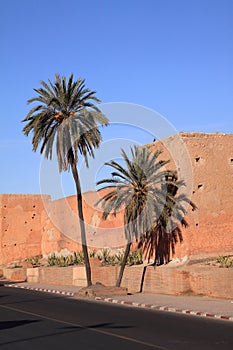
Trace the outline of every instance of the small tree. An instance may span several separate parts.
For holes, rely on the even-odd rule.
[[[27,137],[32,131],[33,135],[32,141],[33,151],[36,151],[40,144],[40,152],[47,158],[52,159],[53,153],[53,145],[55,144],[58,166],[60,172],[71,169],[76,187],[79,222],[81,233],[82,247],[86,270],[87,283],[89,287],[92,283],[90,266],[87,248],[86,236],[82,202],[82,194],[79,176],[77,169],[77,163],[79,158],[79,154],[83,156],[88,167],[88,156],[94,157],[94,153],[93,149],[99,147],[102,138],[99,129],[99,125],[103,126],[108,124],[108,119],[104,116],[93,102],[101,102],[95,95],[96,92],[90,90],[85,87],[85,80],[80,78],[76,81],[73,80],[73,73],[68,80],[64,77],[55,74],[55,84],[49,80],[48,84],[43,81],[41,83],[42,87],[34,90],[38,95],[28,100],[29,104],[37,101],[37,105],[31,109],[23,121],[26,122],[23,132]]]
[[[96,204],[100,204],[103,210],[103,219],[106,220],[110,213],[116,215],[119,210],[124,208],[124,226],[127,243],[116,286],[119,287],[121,283],[125,267],[133,239],[140,240],[145,232],[149,232],[158,218],[161,214],[165,205],[170,208],[174,200],[173,194],[167,192],[167,186],[172,185],[175,189],[179,184],[173,180],[175,173],[164,168],[169,161],[157,160],[162,151],[150,152],[146,147],[135,147],[131,149],[131,160],[122,149],[122,156],[125,163],[125,167],[114,161],[105,164],[113,168],[112,178],[99,181],[96,185],[104,185],[98,190],[106,189],[110,190]]]

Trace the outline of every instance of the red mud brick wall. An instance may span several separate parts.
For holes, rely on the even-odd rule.
[[[41,213],[43,209],[43,203],[40,195],[20,194],[2,194],[0,197],[0,207],[1,213],[0,220],[0,264],[2,264],[17,260],[21,260],[27,257],[41,254]],[[49,200],[49,196],[45,196],[45,200]]]
[[[233,254],[233,134],[180,133],[181,140],[189,153],[193,176],[193,185],[191,193],[191,199],[199,209],[193,212],[189,210],[186,217],[190,227],[183,229],[184,243],[176,245],[176,257],[204,257],[214,255]],[[44,196],[44,204],[41,195],[24,195],[6,194],[0,196],[0,208],[1,212],[0,221],[0,264],[22,259],[40,254],[46,255],[55,252],[65,251],[70,252],[80,250],[80,232],[78,223],[77,212],[76,195],[52,202],[48,196]],[[119,247],[125,244],[123,225],[123,216],[120,212],[115,219],[112,215],[105,221],[101,219],[102,214],[100,209],[94,206],[100,195],[95,192],[88,192],[83,195],[84,217],[87,224],[87,240],[89,247],[95,248],[110,247]],[[164,148],[160,141],[145,145],[153,150]],[[161,158],[168,159],[172,157],[166,148]]]
[[[233,254],[233,134],[224,134],[212,133],[208,134],[202,133],[180,133],[179,135],[183,141],[186,148],[189,154],[192,166],[193,178],[193,186],[191,194],[191,199],[196,205],[199,208],[194,212],[189,209],[186,218],[189,224],[188,228],[183,230],[183,235],[184,241],[182,245],[177,244],[176,249],[176,257],[193,256],[207,256],[225,254]],[[155,142],[146,146],[153,150],[158,149],[163,149],[162,159],[167,159],[171,158],[170,154],[161,142]],[[170,167],[174,167],[173,162]]]
[[[190,266],[183,268],[181,267],[177,268],[166,266],[155,268],[151,266],[147,267],[143,287],[143,292],[152,293],[156,293],[176,295],[186,294],[205,295],[214,297],[231,298],[233,297],[233,285],[232,281],[233,275],[233,269],[226,269],[210,266],[200,266],[194,268]]]
[[[63,249],[66,249],[71,252],[76,251],[81,249],[81,236],[78,216],[77,213],[77,201],[76,196],[71,196],[69,197],[49,202],[42,214],[41,218],[42,234],[42,254],[45,255],[54,252],[59,252]],[[102,221],[102,211],[95,206],[95,204],[99,198],[99,193],[94,192],[83,193],[83,202],[84,220],[86,224],[86,229],[87,243],[90,249],[97,249],[105,247],[120,247],[125,244],[123,224],[123,214],[121,213],[115,217],[111,214],[106,221]]]
[[[39,269],[39,282],[43,284],[43,283],[48,284],[73,285],[73,267],[71,266],[69,267],[61,268],[51,267],[47,267],[43,269]]]

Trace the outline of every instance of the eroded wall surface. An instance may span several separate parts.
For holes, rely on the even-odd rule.
[[[41,195],[21,194],[2,194],[0,197],[0,206],[1,210],[0,227],[1,227],[0,234],[0,240],[1,244],[0,249],[0,264],[2,264],[17,260],[21,260],[27,257],[41,254],[41,236],[42,232],[41,225],[41,213],[43,209],[43,203]],[[44,196],[45,200],[49,200],[49,196]]]
[[[176,257],[217,255],[233,253],[233,134],[226,134],[181,133],[180,136],[189,154],[193,181],[191,192],[191,199],[199,208],[194,212],[189,209],[186,218],[190,226],[183,230],[184,243],[176,245]],[[81,244],[80,232],[77,212],[76,195],[55,201],[51,201],[49,196],[24,194],[20,195],[5,194],[0,196],[0,208],[1,212],[0,223],[0,264],[41,254],[47,255],[53,252],[80,250]],[[93,248],[110,247],[116,248],[125,244],[123,225],[123,212],[119,213],[115,218],[112,214],[106,221],[102,221],[102,211],[94,205],[100,196],[95,192],[88,192],[83,195],[84,214],[86,225],[88,245]],[[146,146],[153,150],[160,148],[164,148],[162,159],[171,159],[171,154],[162,142],[154,142]],[[168,166],[182,167],[184,177],[190,176],[190,166],[185,167],[180,161],[172,162]],[[173,153],[184,152],[172,145]]]
[[[195,133],[181,133],[180,135],[189,154],[192,166],[193,186],[191,194],[191,199],[196,205],[198,209],[194,213],[189,209],[186,217],[189,224],[188,228],[183,230],[184,244],[176,246],[176,255],[180,257],[187,255],[212,255],[233,253],[233,134],[221,134],[215,133],[211,134]],[[164,150],[164,145],[154,143],[149,145],[152,150],[158,147]],[[165,149],[162,156],[169,159],[169,152]]]
[[[73,196],[51,202],[49,204],[44,210],[42,214],[42,251],[43,255],[47,255],[51,252],[58,252],[65,249],[71,252],[76,251],[81,249],[81,237],[78,214],[77,213],[77,201],[76,196]],[[110,215],[106,221],[102,220],[102,211],[95,205],[99,198],[99,193],[94,192],[83,193],[83,203],[84,219],[86,228],[87,244],[91,249],[100,249],[104,247],[117,248],[125,244],[123,221],[123,211],[119,212],[117,216]]]

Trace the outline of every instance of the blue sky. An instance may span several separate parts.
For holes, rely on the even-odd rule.
[[[26,101],[34,95],[33,88],[37,88],[41,80],[53,79],[55,73],[68,76],[73,72],[76,78],[81,77],[86,78],[86,86],[95,91],[103,103],[116,102],[126,102],[141,105],[160,113],[179,131],[222,132],[233,133],[233,2],[229,0],[93,0],[86,1],[74,0],[9,0],[0,2],[1,74],[1,108],[0,153],[1,170],[0,175],[0,193],[40,193],[39,179],[41,156],[32,152],[30,141],[22,133],[22,121],[29,109]],[[152,135],[130,130],[126,136],[140,143],[150,142]],[[104,140],[124,134],[122,126],[104,130]],[[71,176],[64,175],[64,192],[69,195],[74,191]],[[92,184],[84,185],[84,190],[90,189]]]

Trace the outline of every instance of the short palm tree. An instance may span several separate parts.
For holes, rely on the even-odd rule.
[[[167,193],[166,187],[171,184],[175,189],[178,185],[173,179],[175,173],[165,169],[165,165],[170,161],[157,160],[162,151],[151,152],[145,147],[135,147],[131,149],[131,160],[122,149],[122,157],[125,163],[125,167],[114,161],[105,164],[115,169],[112,173],[112,178],[98,181],[97,185],[102,185],[99,190],[108,189],[108,191],[97,203],[103,209],[103,219],[107,219],[110,213],[116,215],[119,210],[124,208],[124,226],[127,243],[116,286],[120,286],[133,239],[140,240],[146,232],[150,231],[161,214],[165,205],[169,208],[174,199],[171,193]]]
[[[56,73],[54,84],[49,80],[48,84],[43,81],[41,83],[42,87],[34,90],[38,95],[28,100],[29,105],[36,101],[37,105],[31,109],[23,121],[26,122],[23,132],[27,137],[32,131],[33,135],[32,140],[33,151],[36,151],[40,144],[40,153],[51,160],[55,149],[60,172],[71,169],[76,186],[79,221],[81,233],[82,247],[85,261],[87,281],[88,286],[92,284],[91,273],[86,241],[86,236],[83,212],[82,199],[82,194],[79,176],[77,169],[77,163],[79,158],[79,154],[83,156],[88,167],[88,156],[94,157],[94,148],[99,147],[101,140],[101,134],[98,128],[100,124],[103,126],[108,124],[108,120],[100,111],[94,103],[95,102],[99,103],[100,101],[95,95],[96,91],[92,91],[85,87],[85,80],[80,78],[75,81],[72,73],[67,81],[65,76],[61,77]]]
[[[170,261],[170,255],[175,253],[175,246],[178,241],[182,242],[183,239],[181,226],[187,227],[188,223],[184,217],[187,210],[185,203],[191,206],[193,211],[197,208],[196,205],[183,194],[178,195],[178,190],[185,182],[179,181],[174,173],[169,180],[170,180],[166,186],[167,198],[164,208],[154,224],[143,236],[142,234],[139,244],[139,248],[143,247],[143,251],[148,259],[154,258],[154,265],[161,265]],[[176,182],[176,186],[172,185]]]

